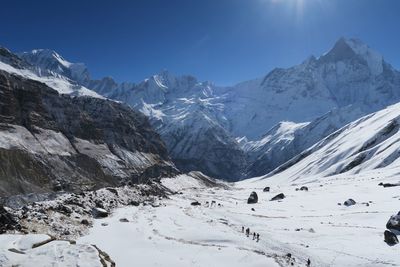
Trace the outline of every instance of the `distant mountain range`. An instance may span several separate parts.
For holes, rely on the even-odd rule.
[[[201,82],[191,75],[175,76],[166,70],[137,84],[129,82],[119,83],[108,77],[98,80],[92,79],[89,71],[84,64],[69,62],[52,50],[37,50],[14,54],[5,49],[0,50],[0,69],[25,77],[43,82],[61,93],[77,96],[88,95],[93,97],[113,99],[125,103],[149,117],[151,125],[160,134],[174,163],[182,171],[200,170],[206,174],[232,181],[265,174],[291,159],[343,126],[367,114],[384,108],[400,100],[400,72],[396,70],[377,53],[359,40],[340,38],[328,53],[317,57],[311,56],[301,64],[285,69],[277,68],[261,78],[243,82],[233,86],[222,87],[209,82]]]

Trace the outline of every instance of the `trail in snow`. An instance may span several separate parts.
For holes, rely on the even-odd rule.
[[[387,221],[391,215],[397,212],[400,195],[397,187],[385,188],[378,186],[379,182],[388,178],[377,179],[371,174],[358,176],[322,178],[319,182],[308,182],[309,192],[296,191],[297,185],[281,186],[272,180],[251,180],[240,182],[230,189],[208,188],[184,179],[165,179],[163,183],[169,187],[177,189],[182,193],[173,196],[168,200],[160,200],[160,207],[144,206],[123,208],[116,210],[112,217],[96,221],[90,234],[81,238],[79,243],[95,243],[115,260],[118,266],[129,266],[134,262],[141,266],[286,266],[293,262],[294,266],[306,266],[306,262],[309,257],[313,266],[399,266],[398,247],[389,247],[383,241],[383,232]],[[260,239],[258,243],[240,231],[242,226],[260,234]],[[259,203],[251,205],[246,204],[247,198],[252,191],[257,191],[259,198]],[[349,207],[339,204],[351,197],[357,201],[356,205]],[[268,201],[282,191],[287,197],[281,201]],[[222,205],[210,208],[204,204],[213,200]],[[191,206],[190,203],[195,200],[202,202],[203,206]],[[271,186],[271,192],[266,193],[262,192],[263,186]],[[290,261],[286,255],[289,253],[295,258]],[[120,218],[127,218],[129,222],[120,222]],[[186,187],[181,183],[188,183]]]

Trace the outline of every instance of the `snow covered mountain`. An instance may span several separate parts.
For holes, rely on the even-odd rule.
[[[284,178],[287,181],[293,181],[305,178],[310,179],[316,176],[321,177],[325,177],[344,173],[349,175],[360,174],[370,171],[379,171],[379,173],[392,173],[400,168],[400,104],[395,104],[377,112],[365,116],[357,120],[346,125],[287,162],[283,164],[264,177],[272,176]]]
[[[366,114],[358,108],[352,106],[348,106],[343,108],[335,109],[309,123],[299,123],[281,122],[278,126],[273,128],[259,141],[248,141],[242,142],[242,147],[248,156],[251,163],[248,167],[248,173],[249,177],[260,176],[272,171],[276,167],[299,154],[304,150],[321,140],[321,138],[327,136],[346,124],[355,120]]]
[[[142,112],[149,117],[152,124],[160,134],[175,162],[183,170],[200,170],[209,175],[230,180],[236,180],[255,175],[265,174],[352,120],[400,101],[400,73],[384,60],[382,56],[357,39],[340,38],[330,51],[317,58],[312,56],[299,65],[285,69],[277,68],[263,77],[226,87],[217,86],[209,82],[200,82],[193,76],[175,76],[166,70],[137,84],[131,83],[117,83],[109,76],[99,80],[92,80],[86,67],[82,64],[70,63],[53,51],[39,50],[19,54],[25,61],[48,73],[61,75],[106,97],[126,103]]]
[[[99,98],[104,98],[92,90],[91,90],[81,85],[75,81],[70,79],[66,76],[64,76],[57,72],[34,65],[12,53],[6,48],[0,47],[0,70],[15,74],[26,78],[38,81],[44,83],[57,91],[61,94],[68,94],[74,96],[89,96]],[[62,57],[55,54],[60,58]]]
[[[146,117],[126,106],[112,101],[94,97],[73,97],[59,93],[45,84],[31,79],[33,73],[25,69],[21,70],[0,62],[2,69],[0,72],[0,197],[24,193],[42,193],[63,190],[76,192],[81,190],[98,188],[106,186],[147,181],[149,178],[177,174],[178,172],[169,157],[166,149],[158,134],[153,131]]]

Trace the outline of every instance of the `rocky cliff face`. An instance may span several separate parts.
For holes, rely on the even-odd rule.
[[[159,137],[152,129],[145,116],[121,104],[107,100],[88,97],[72,97],[60,94],[42,83],[0,71],[0,197],[19,193],[48,192],[55,190],[77,191],[130,182],[143,182],[152,177],[177,174],[177,170],[170,161],[164,144]]]

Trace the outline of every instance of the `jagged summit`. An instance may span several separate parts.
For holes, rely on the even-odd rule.
[[[40,72],[44,72],[44,75],[47,75],[47,72],[52,72],[56,74],[59,74],[85,85],[86,82],[90,80],[90,75],[88,70],[85,64],[81,63],[72,63],[66,60],[59,54],[55,51],[50,49],[36,49],[29,52],[18,53],[18,56],[30,64],[40,69]]]
[[[330,51],[320,57],[320,61],[324,63],[327,62],[341,62],[349,60],[360,61],[367,64],[370,70],[372,75],[378,75],[382,73],[384,68],[384,63],[383,56],[369,47],[369,46],[358,39],[352,38],[347,39],[343,37],[338,40]]]

